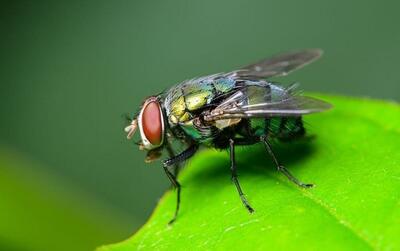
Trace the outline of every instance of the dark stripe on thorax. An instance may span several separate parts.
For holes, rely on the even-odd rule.
[[[214,82],[211,82],[212,92],[214,99],[218,94],[218,92],[215,86]]]
[[[188,106],[186,102],[186,97],[184,92],[184,88],[181,88],[181,93],[185,107],[184,108],[185,112],[191,113],[190,112],[187,107]]]

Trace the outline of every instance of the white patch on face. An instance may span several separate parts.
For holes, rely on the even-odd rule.
[[[131,139],[135,133],[136,130],[138,125],[137,124],[137,120],[135,120],[137,119],[133,120],[129,126],[125,127],[125,129],[124,129],[127,134],[127,139]]]

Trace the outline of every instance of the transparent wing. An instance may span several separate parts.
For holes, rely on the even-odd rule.
[[[312,62],[319,58],[323,53],[321,49],[305,49],[305,50],[293,52],[277,55],[271,58],[264,59],[256,63],[246,66],[235,72],[236,75],[243,78],[266,78],[276,76],[283,76]]]
[[[324,101],[311,97],[296,95],[293,94],[291,89],[283,89],[279,87],[271,85],[255,85],[253,86],[248,86],[234,93],[203,118],[207,121],[214,121],[228,119],[259,117],[270,117],[281,116],[285,117],[290,116],[299,116],[312,113],[321,112],[332,107],[330,104]]]

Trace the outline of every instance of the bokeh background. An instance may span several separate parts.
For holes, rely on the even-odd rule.
[[[370,97],[400,101],[399,71],[400,41],[399,1],[380,1],[269,0],[249,1],[194,1],[174,0],[170,1],[2,1],[0,5],[0,198],[0,250],[55,250],[54,246],[64,242],[57,250],[87,250],[103,243],[120,241],[131,235],[148,217],[162,194],[170,186],[159,163],[144,164],[144,153],[125,139],[123,114],[135,112],[145,97],[157,93],[182,80],[197,76],[230,70],[278,52],[302,48],[317,47],[325,50],[324,57],[316,63],[285,78],[276,79],[286,84],[299,81],[303,89],[307,91]]]

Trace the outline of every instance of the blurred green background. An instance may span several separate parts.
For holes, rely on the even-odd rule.
[[[37,173],[41,178],[30,178],[28,183],[24,182],[28,191],[40,181],[41,189],[54,193],[62,188],[78,201],[68,203],[68,212],[86,207],[106,231],[89,242],[88,246],[121,240],[133,233],[149,216],[158,199],[169,186],[159,163],[145,164],[143,152],[125,139],[123,114],[135,112],[145,97],[159,92],[184,79],[233,69],[275,53],[300,48],[318,47],[325,50],[324,57],[317,63],[278,81],[288,84],[299,80],[303,90],[396,100],[400,100],[399,70],[400,42],[399,1],[281,1],[184,1],[2,1],[0,9],[0,141],[2,152],[2,172],[19,170],[13,177],[17,183],[28,173]],[[66,214],[42,215],[38,214],[31,217],[43,217],[52,222],[59,220],[58,228],[74,222],[62,219]],[[37,211],[50,205],[36,201],[21,204],[28,213],[33,206]],[[10,199],[5,204],[25,198],[10,195],[14,189],[5,189],[6,183],[2,182],[0,188]],[[6,229],[0,233],[0,244],[19,241],[5,236]],[[60,194],[55,204],[63,208],[64,195]],[[0,213],[12,215],[14,211],[0,208]],[[27,234],[28,229],[21,229],[15,236]],[[28,244],[18,246],[15,250],[27,250]],[[108,221],[116,224],[115,228],[108,228]],[[22,164],[17,164],[21,158],[27,160]],[[18,224],[10,220],[10,225]]]

